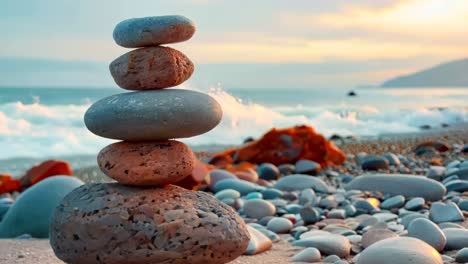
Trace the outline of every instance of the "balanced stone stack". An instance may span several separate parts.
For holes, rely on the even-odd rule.
[[[220,122],[222,115],[221,106],[210,96],[194,91],[174,89],[165,89],[182,83],[190,77],[194,70],[194,64],[180,51],[159,45],[186,41],[195,33],[195,25],[188,19],[181,16],[164,16],[132,19],[119,23],[114,30],[114,40],[121,46],[135,49],[121,56],[110,64],[110,71],[117,84],[124,89],[139,91],[114,95],[103,99],[92,105],[85,115],[85,124],[91,132],[102,137],[121,140],[104,148],[98,155],[98,163],[102,171],[119,183],[86,184],[66,196],[54,213],[51,228],[51,244],[56,255],[67,263],[226,263],[241,255],[249,244],[249,234],[243,221],[235,211],[209,194],[188,190],[172,185],[191,175],[195,160],[193,153],[186,145],[173,139],[200,135],[212,129]]]

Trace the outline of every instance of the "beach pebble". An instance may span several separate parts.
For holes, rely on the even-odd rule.
[[[123,141],[109,145],[100,151],[97,158],[99,167],[103,173],[122,184],[138,186],[161,186],[178,182],[192,174],[194,167],[195,158],[190,148],[183,143],[172,140],[167,141],[147,142],[131,142]]]
[[[263,198],[266,199],[274,199],[282,197],[284,193],[281,191],[277,189],[273,188],[269,188],[263,191],[262,192]]]
[[[316,191],[327,193],[329,190],[328,185],[322,180],[316,177],[305,175],[295,174],[297,175],[292,175],[285,177],[279,179],[274,186],[274,188],[284,191],[290,191],[303,190],[308,188],[312,188]]]
[[[356,264],[396,264],[394,263],[403,264],[443,264],[442,258],[436,250],[424,242],[418,239],[407,237],[400,237],[396,238],[393,238],[382,240],[374,244],[362,251],[357,259]]]
[[[406,228],[408,228],[411,222],[416,219],[421,218],[429,219],[428,218],[428,216],[423,214],[417,213],[410,213],[412,214],[408,214],[400,218],[400,221],[402,225]]]
[[[468,200],[462,200],[464,201],[460,201],[458,205],[460,209],[464,211],[468,211]]]
[[[247,194],[245,198],[246,200],[257,199],[262,199],[263,197],[262,193],[258,192],[252,192],[248,194]]]
[[[321,258],[321,255],[319,250],[315,248],[311,247],[304,249],[293,256],[291,260],[294,262],[308,262],[306,263],[320,262]]]
[[[458,179],[467,180],[468,180],[468,168],[465,168],[461,169],[455,170],[451,172],[446,174],[446,177],[450,177],[451,176],[456,175],[460,178]]]
[[[292,229],[293,225],[293,223],[289,220],[283,217],[274,217],[268,222],[267,226],[268,230],[272,231],[278,234],[287,233]]]
[[[295,167],[295,173],[300,174],[306,174],[315,175],[319,172],[321,171],[321,165],[316,162],[309,160],[300,160],[296,162]]]
[[[86,184],[67,195],[55,211],[51,228],[51,238],[50,243],[57,257],[68,263],[126,263],[130,260],[134,263],[185,263],[189,258],[192,263],[225,263],[236,258],[244,252],[249,242],[249,234],[243,220],[229,206],[225,205],[207,193],[192,191],[171,185],[161,188],[146,188],[132,187],[115,184]]]
[[[242,195],[247,195],[247,194],[252,192],[257,191],[257,186],[254,184],[250,182],[242,180],[235,178],[237,179],[226,179],[218,181],[214,186],[214,191],[217,192],[227,189],[232,189],[237,191]]]
[[[431,179],[433,179],[439,181],[443,179],[445,172],[446,168],[442,166],[431,166],[428,171],[427,173],[427,177]]]
[[[468,180],[454,180],[445,184],[446,187],[448,192],[454,191],[456,192],[460,192],[462,193],[468,191]]]
[[[255,170],[249,168],[244,170],[234,172],[234,176],[235,174],[239,179],[251,182],[257,182],[259,178],[259,177]]]
[[[210,189],[214,190],[214,187],[216,183],[222,180],[229,179],[238,179],[235,175],[228,171],[220,169],[216,169],[209,172],[209,185]]]
[[[248,225],[247,224],[247,228],[250,234],[250,240],[247,248],[244,252],[243,254],[246,255],[253,255],[258,254],[270,249],[272,246],[272,241],[266,236],[263,233]]]
[[[362,240],[361,242],[363,247],[366,248],[379,241],[390,238],[398,237],[398,234],[397,234],[386,228],[372,228],[365,232],[362,236]]]
[[[305,224],[314,224],[320,220],[320,215],[319,211],[315,208],[311,206],[306,206],[302,208],[300,212],[300,215]]]
[[[444,228],[446,229],[442,229],[443,233],[444,233],[447,239],[447,243],[446,244],[445,249],[450,250],[457,250],[466,247],[468,247],[468,229],[450,228]]]
[[[318,200],[317,196],[313,189],[309,188],[302,190],[299,196],[299,203],[305,205],[303,204],[308,204],[315,205]]]
[[[466,247],[458,251],[455,257],[455,261],[459,263],[468,263],[468,247]]]
[[[431,221],[427,219],[423,218],[413,220],[408,227],[408,236],[411,237],[417,238],[425,242],[433,247],[438,251],[441,252],[444,248],[447,241],[445,235],[439,227]]]
[[[212,129],[221,121],[222,113],[221,106],[210,96],[196,91],[172,89],[159,90],[125,93],[113,95],[100,100],[93,104],[87,111],[84,118],[87,128],[96,135],[107,138],[134,141],[152,141],[191,137],[205,133]]]
[[[330,255],[326,257],[323,260],[323,262],[328,263],[334,263],[341,260],[341,258],[335,255]]]
[[[116,59],[110,64],[109,68],[112,76],[117,85],[128,90],[145,90],[162,89],[176,86],[181,84],[185,81],[190,78],[194,70],[194,65],[184,54],[177,50],[167,47],[149,47],[133,50],[122,55]]]
[[[383,159],[384,157],[389,163],[391,165],[397,166],[401,164],[400,160],[397,155],[396,155],[392,153],[386,153],[383,155]]]
[[[402,207],[405,203],[405,197],[401,195],[397,195],[383,201],[380,205],[380,208],[389,210],[391,209],[398,208]]]
[[[362,169],[365,170],[369,170],[374,171],[388,169],[389,165],[389,161],[383,157],[371,155],[369,155],[365,157],[361,164]]]
[[[196,29],[194,23],[186,17],[178,15],[171,15],[169,16],[158,16],[128,19],[117,24],[113,32],[113,38],[118,45],[128,48],[135,48],[147,46],[157,46],[163,44],[168,44],[186,41],[192,37]]]
[[[412,211],[416,211],[421,209],[424,208],[425,202],[424,198],[420,197],[416,197],[408,201],[405,205],[405,209]]]
[[[235,200],[236,199],[240,197],[241,195],[238,191],[231,189],[226,189],[216,193],[215,196],[218,200],[231,199]]]
[[[448,202],[447,204],[440,202],[435,202],[431,204],[431,206],[429,216],[429,217],[432,221],[436,223],[449,222],[459,222],[464,220],[464,218],[463,214],[459,208],[456,204],[452,202]]]
[[[344,187],[348,190],[377,191],[387,194],[396,195],[402,195],[406,197],[421,197],[428,201],[434,201],[441,200],[443,196],[446,192],[446,188],[440,183],[422,176],[412,175],[388,174],[377,174],[375,175],[368,175],[358,176]]]
[[[295,170],[295,166],[292,164],[282,164],[278,166],[278,168],[280,172],[280,174],[284,176],[294,174]]]
[[[253,200],[249,200],[245,201],[243,208],[243,211],[246,216],[250,218],[260,219],[267,216],[274,216],[276,212],[276,208],[275,207],[271,202],[265,200],[259,199],[251,199]]]
[[[326,255],[330,255],[334,254],[340,257],[345,257],[349,256],[351,247],[349,240],[345,237],[340,235],[334,234],[329,234],[327,235],[319,235],[311,236],[306,238],[302,238],[299,240],[293,242],[293,246],[306,247],[314,247],[318,249],[322,253]]]
[[[261,163],[257,168],[257,172],[259,176],[260,179],[271,180],[275,180],[279,178],[280,176],[280,172],[278,168],[274,165],[270,163]]]
[[[43,180],[22,192],[13,205],[8,211],[0,224],[0,238],[13,238],[25,234],[29,234],[36,238],[49,238],[49,228],[51,219],[53,212],[63,198],[73,190],[84,183],[80,180],[71,176],[53,176]]]

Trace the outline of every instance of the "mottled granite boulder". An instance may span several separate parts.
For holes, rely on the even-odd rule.
[[[185,41],[191,38],[195,32],[196,28],[194,23],[186,17],[178,15],[171,15],[169,16],[158,16],[128,19],[117,24],[113,32],[113,37],[118,45],[128,48],[134,48],[148,46],[155,46],[163,44],[167,44],[181,42]]]
[[[56,209],[51,227],[51,237],[50,242],[55,253],[59,258],[68,263],[109,263],[118,264],[131,263],[135,264],[144,263],[226,263],[241,255],[246,250],[250,239],[248,231],[242,219],[228,206],[207,193],[186,190],[177,186],[169,185],[163,188],[140,188],[111,184],[87,184],[69,194]]]
[[[208,95],[196,91],[175,89],[158,90],[124,93],[113,95],[100,100],[93,104],[87,111],[84,118],[87,128],[93,133],[102,137],[131,141],[151,141],[190,137],[206,133],[218,125],[222,117],[222,108],[216,100]]]
[[[100,151],[98,158],[98,163],[101,170],[108,176],[116,180],[122,184],[140,186],[159,186],[176,183],[188,176],[192,173],[194,166],[195,159],[193,154],[189,147],[182,143],[174,140],[166,141],[142,142],[131,142],[123,141],[109,145]]]
[[[130,90],[140,90],[161,89],[176,86],[190,78],[194,70],[194,64],[181,52],[171,48],[170,47],[150,47],[133,50],[124,54],[113,61],[109,67],[111,74],[117,84],[122,88]]]

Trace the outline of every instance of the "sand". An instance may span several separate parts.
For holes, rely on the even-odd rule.
[[[0,264],[12,264],[16,263],[27,264],[62,264],[65,263],[56,258],[49,244],[49,241],[44,239],[38,240],[37,239],[23,240],[4,239],[0,241]],[[272,249],[264,253],[253,256],[242,256],[229,263],[232,264],[275,264],[288,263],[289,257],[299,250],[301,249],[290,246],[286,241],[281,241],[273,245]]]

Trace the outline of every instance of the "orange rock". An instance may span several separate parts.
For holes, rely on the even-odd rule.
[[[191,190],[196,190],[200,187],[203,182],[208,183],[209,179],[209,171],[215,168],[213,165],[209,165],[205,164],[196,158],[195,161],[193,171],[191,175],[183,179],[175,184],[175,185]]]
[[[327,141],[323,135],[316,133],[312,127],[308,126],[299,126],[295,127],[282,129],[273,129],[266,133],[261,139],[250,142],[238,148],[229,149],[214,156],[210,164],[221,167],[229,167],[228,164],[246,161],[257,164],[268,162],[278,165],[288,163],[294,163],[301,159],[313,160],[323,166],[332,165],[340,165],[344,162],[346,158],[345,154],[334,145],[331,141]]]
[[[67,162],[58,160],[48,160],[34,166],[30,169],[21,177],[20,181],[21,189],[23,190],[31,186],[48,177],[58,175],[65,175],[72,176],[73,174],[70,166]]]
[[[20,185],[20,181],[17,179],[12,178],[12,176],[8,174],[0,174],[0,194],[13,192],[14,191],[20,191],[21,189]]]

